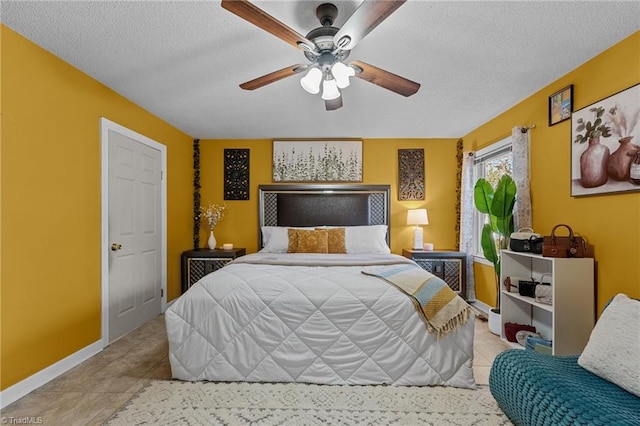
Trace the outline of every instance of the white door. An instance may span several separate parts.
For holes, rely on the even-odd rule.
[[[108,233],[109,257],[108,283],[109,317],[109,342],[136,328],[161,313],[162,289],[162,228],[161,224],[162,208],[161,202],[162,156],[160,151],[113,130],[109,130],[108,139]]]

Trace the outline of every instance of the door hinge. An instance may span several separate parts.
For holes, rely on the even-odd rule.
[[[161,180],[164,180],[164,173],[165,172],[161,171]]]
[[[165,296],[164,295],[164,291],[165,290],[161,289],[161,297]]]

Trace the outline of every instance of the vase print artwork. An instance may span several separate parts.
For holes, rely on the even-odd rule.
[[[617,181],[627,181],[630,177],[630,167],[635,155],[635,153],[640,147],[630,143],[634,136],[630,136],[619,139],[619,147],[610,155],[608,162],[608,173],[611,178]]]
[[[640,82],[633,86],[604,98],[592,104],[572,112],[571,119],[571,197],[630,192],[640,192],[639,157],[636,153],[640,151]]]
[[[589,139],[589,147],[584,151],[580,157],[580,169],[582,186],[586,188],[593,188],[603,185],[607,182],[608,178],[607,163],[610,156],[610,152],[609,148],[601,144],[599,137],[593,137]]]

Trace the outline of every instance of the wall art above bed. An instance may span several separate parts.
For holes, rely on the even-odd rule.
[[[362,182],[362,141],[273,141],[273,182]]]

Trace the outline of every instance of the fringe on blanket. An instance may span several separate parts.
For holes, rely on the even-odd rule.
[[[393,267],[365,268],[361,273],[373,276],[393,285],[410,297],[416,309],[425,321],[429,332],[435,334],[439,338],[444,336],[456,330],[468,321],[471,311],[469,305],[451,289],[444,281],[430,273],[416,266],[408,265],[402,265]]]

